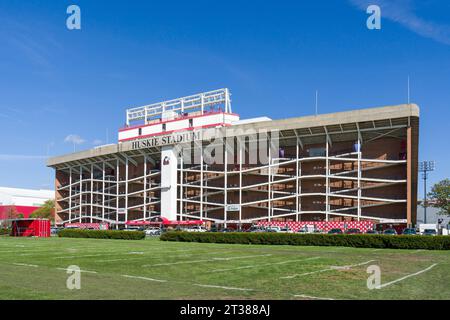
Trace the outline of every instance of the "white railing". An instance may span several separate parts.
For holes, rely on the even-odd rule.
[[[126,122],[129,126],[131,121],[143,120],[147,122],[149,118],[153,118],[161,114],[166,111],[173,111],[179,113],[185,112],[186,110],[199,109],[202,113],[206,107],[216,106],[222,104],[224,107],[224,111],[231,113],[231,102],[229,89],[225,88],[207,92],[201,93],[185,97],[175,99],[152,104],[140,107],[128,109],[126,112]]]

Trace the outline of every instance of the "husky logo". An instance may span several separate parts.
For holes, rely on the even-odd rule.
[[[166,156],[163,161],[163,165],[168,165],[170,162],[170,158],[167,156]]]

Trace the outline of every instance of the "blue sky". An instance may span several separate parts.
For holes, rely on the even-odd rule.
[[[430,177],[433,182],[450,176],[448,128],[450,113],[450,1],[391,0],[291,1],[104,1],[18,1],[2,0],[0,4],[0,74],[0,186],[32,188],[53,188],[53,171],[45,167],[45,157],[72,152],[75,140],[77,151],[117,140],[117,129],[124,125],[126,108],[223,87],[231,88],[233,96],[233,110],[245,118],[265,115],[275,119],[313,114],[315,89],[319,90],[319,113],[325,113],[407,102],[407,76],[411,78],[411,101],[421,106],[420,159],[436,159],[437,169]],[[378,4],[382,11],[382,30],[368,30],[366,26],[368,4]],[[81,30],[66,29],[67,7],[76,3],[81,9]]]

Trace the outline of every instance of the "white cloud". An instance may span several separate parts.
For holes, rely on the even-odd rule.
[[[386,18],[399,24],[413,32],[423,37],[429,38],[441,43],[448,45],[450,45],[450,25],[440,25],[430,21],[428,21],[418,16],[414,11],[414,4],[412,0],[349,0],[352,4],[361,9],[366,10],[368,6],[372,4],[379,5],[381,9],[381,19]]]
[[[78,135],[74,134],[71,134],[65,137],[64,142],[71,143],[78,145],[80,145],[84,143],[86,141]]]

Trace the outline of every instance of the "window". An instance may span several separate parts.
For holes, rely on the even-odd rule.
[[[162,130],[163,132],[166,131],[166,125],[164,122],[162,125]]]
[[[138,130],[138,134],[139,136],[142,135],[142,128],[139,128]]]
[[[324,148],[310,148],[309,151],[309,156],[312,157],[318,157],[325,156],[326,154],[326,149]]]
[[[192,129],[193,125],[193,119],[191,119],[193,118],[189,119],[189,127],[191,127]]]

